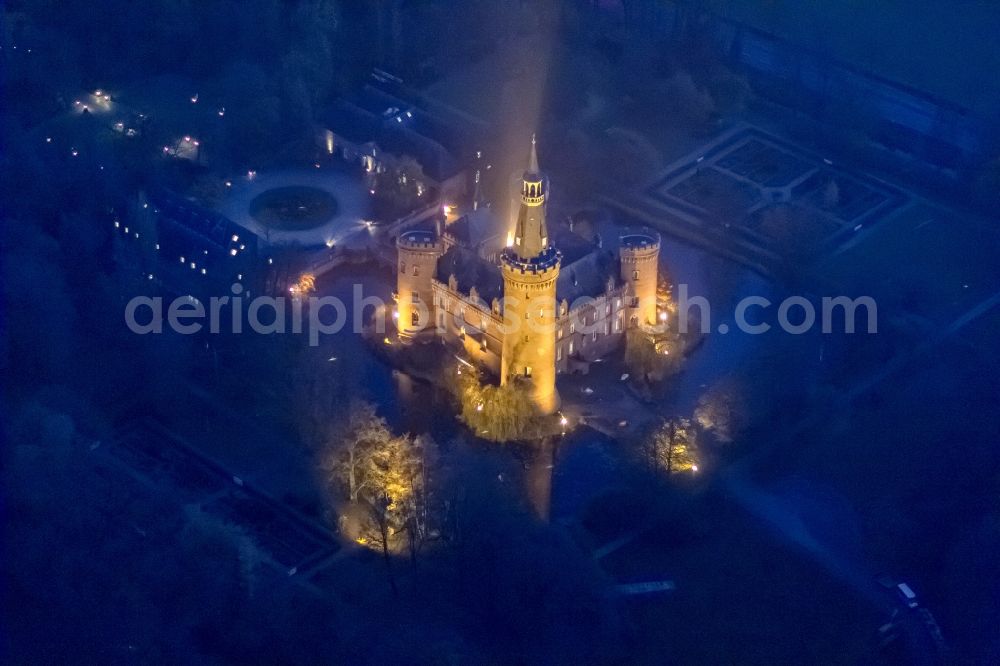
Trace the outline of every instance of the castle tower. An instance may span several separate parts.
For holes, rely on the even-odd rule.
[[[559,408],[559,398],[555,388],[556,366],[555,350],[556,336],[556,282],[560,269],[561,253],[550,244],[545,217],[546,182],[539,170],[534,136],[528,168],[523,174],[519,207],[512,237],[500,256],[504,285],[504,318],[505,330],[501,359],[501,384],[519,377],[529,383],[532,402],[541,414],[551,414]]]
[[[396,324],[400,339],[406,341],[421,333],[432,334],[434,330],[434,319],[432,279],[435,273],[437,262],[442,253],[442,247],[436,235],[432,231],[414,230],[402,233],[397,239],[398,264],[397,269],[397,299]]]
[[[627,326],[642,324],[652,325],[657,323],[657,304],[658,260],[660,245],[660,238],[658,233],[644,230],[625,234],[620,239],[620,254],[621,278],[626,285]]]

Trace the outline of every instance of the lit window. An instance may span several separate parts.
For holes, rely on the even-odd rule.
[[[232,242],[238,242],[239,238],[240,237],[236,234],[235,234],[233,235],[232,236]]]
[[[411,326],[415,327],[419,325],[419,313],[415,310],[411,312]]]
[[[574,350],[574,345],[573,340],[569,342],[568,352],[571,356],[573,354]]]
[[[563,350],[561,346],[557,346],[557,361],[561,361],[563,357]]]
[[[532,373],[532,369],[531,366],[525,366],[524,372],[524,376],[527,377],[531,377]]]

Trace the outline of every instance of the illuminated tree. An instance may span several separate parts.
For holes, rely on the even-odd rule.
[[[664,471],[668,474],[679,472],[696,472],[698,468],[698,453],[696,441],[696,433],[689,419],[674,417],[662,422],[647,438],[645,452],[648,464],[655,469]]]
[[[361,493],[377,476],[374,472],[375,457],[378,452],[388,446],[393,438],[384,419],[376,415],[374,406],[369,403],[357,401],[351,405],[347,426],[344,431],[331,437],[323,456],[321,467],[329,473],[328,479],[331,483],[344,489],[350,502],[357,503]]]
[[[358,520],[356,540],[386,553],[407,547],[413,562],[422,545],[433,531],[432,524],[435,513],[431,508],[428,478],[428,467],[435,449],[433,441],[425,437],[395,436],[370,403],[358,402],[352,405],[346,429],[331,439],[322,464],[333,487],[340,490],[359,511],[351,512]]]
[[[535,411],[523,383],[514,380],[502,386],[481,384],[474,370],[458,367],[454,374],[453,390],[459,402],[461,420],[480,437],[499,442],[514,440],[528,436],[536,424]]]

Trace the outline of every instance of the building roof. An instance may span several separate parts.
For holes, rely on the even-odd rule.
[[[440,282],[447,284],[451,275],[455,275],[458,285],[458,290],[464,294],[468,294],[473,285],[485,303],[489,305],[493,298],[503,298],[503,280],[500,268],[491,262],[480,257],[474,252],[456,244],[448,250],[439,260],[437,264],[436,279]]]
[[[170,191],[163,189],[157,189],[150,192],[148,198],[160,220],[165,220],[184,229],[187,233],[202,240],[206,245],[226,253],[232,248],[234,235],[255,253],[257,248],[257,236],[218,212],[201,206]]]
[[[596,244],[584,238],[580,235],[570,230],[566,225],[559,223],[551,224],[552,243],[563,255],[562,265],[565,267],[574,263],[583,258],[597,249]]]
[[[475,249],[482,243],[492,238],[502,235],[505,231],[504,226],[501,222],[500,217],[489,208],[484,206],[469,212],[445,227],[444,233],[450,236],[457,242],[462,244],[471,249]]]
[[[323,117],[325,124],[337,134],[354,143],[361,144],[376,140],[380,132],[382,124],[381,119],[352,103],[346,100],[340,100],[333,105]]]
[[[366,85],[362,90],[347,98],[337,101],[322,118],[326,126],[335,133],[356,144],[375,142],[380,149],[392,154],[410,156],[419,163],[428,177],[440,183],[462,171],[456,157],[467,140],[466,133],[416,107],[414,103]]]
[[[605,293],[609,279],[613,279],[616,286],[619,281],[619,265],[615,256],[610,252],[602,250],[596,250],[572,263],[566,264],[562,267],[556,285],[556,295],[557,301],[567,300],[571,307],[575,301],[582,297],[593,298]]]

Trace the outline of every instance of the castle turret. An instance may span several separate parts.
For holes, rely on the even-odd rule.
[[[442,253],[442,246],[436,234],[430,231],[415,230],[402,233],[397,239],[398,268],[397,275],[397,300],[396,323],[400,338],[405,341],[423,332],[430,334],[434,331],[434,320],[432,279],[435,273],[437,262]]]
[[[501,383],[505,384],[517,378],[529,383],[531,400],[541,414],[551,414],[559,408],[559,398],[555,388],[556,296],[556,281],[560,270],[561,254],[550,244],[545,217],[545,180],[539,170],[535,142],[533,136],[529,164],[522,178],[520,203],[509,245],[501,253],[501,265],[504,283],[504,317],[505,331],[501,360]]]
[[[620,237],[620,251],[621,279],[626,285],[626,294],[629,326],[641,324],[652,325],[657,323],[657,305],[658,259],[660,247],[660,237],[656,232],[643,230],[626,234]]]

